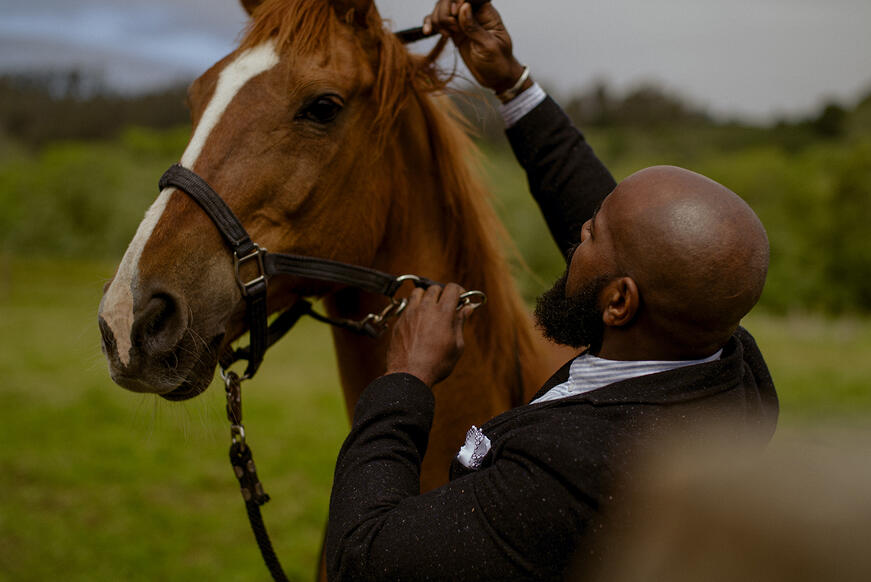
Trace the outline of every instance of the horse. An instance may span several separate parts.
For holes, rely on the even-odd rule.
[[[467,323],[465,352],[453,374],[435,388],[436,414],[421,474],[422,491],[447,482],[447,469],[470,427],[527,401],[555,368],[552,350],[538,335],[514,284],[504,250],[505,232],[487,200],[487,192],[469,162],[477,153],[464,124],[444,94],[446,80],[434,63],[443,41],[428,55],[413,55],[386,27],[372,0],[242,0],[251,19],[238,47],[195,80],[188,91],[193,133],[179,163],[208,181],[256,241],[272,251],[317,257],[398,274],[409,273],[485,291],[489,300]],[[98,319],[110,374],[115,383],[131,391],[157,394],[171,400],[188,399],[204,391],[213,379],[219,358],[246,330],[246,303],[234,276],[234,263],[213,223],[188,195],[171,186],[164,188],[146,214],[101,299]],[[297,276],[271,278],[266,295],[269,312],[277,312],[308,296],[322,299],[329,316],[338,319],[357,319],[384,308],[384,299],[348,286]],[[375,339],[334,327],[332,336],[343,394],[349,416],[364,387],[384,372],[389,333]]]

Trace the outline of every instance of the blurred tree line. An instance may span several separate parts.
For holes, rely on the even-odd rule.
[[[804,119],[784,119],[765,125],[718,119],[657,86],[649,83],[619,95],[602,82],[588,91],[559,100],[618,179],[651,164],[676,164],[704,173],[734,189],[757,211],[768,231],[773,255],[763,305],[775,311],[871,312],[871,242],[866,225],[871,215],[871,91],[851,105],[829,102]],[[156,192],[157,177],[181,155],[189,135],[189,119],[183,86],[144,95],[121,95],[107,91],[99,82],[74,72],[54,74],[0,77],[0,251],[82,257],[119,257]],[[500,164],[511,164],[492,99],[471,91],[453,96],[455,103],[478,131],[489,156]],[[553,249],[536,250],[543,245],[537,232],[524,240],[522,227],[511,232],[520,232],[518,245],[535,273],[553,273]],[[518,192],[498,195],[507,205],[525,197],[521,176],[505,187]],[[526,220],[523,209],[514,221]]]
[[[0,76],[0,131],[30,147],[40,147],[52,141],[68,139],[107,139],[115,137],[123,128],[134,125],[156,128],[171,128],[187,122],[189,117],[185,104],[186,90],[183,86],[171,87],[152,93],[137,95],[125,95],[111,92],[105,88],[100,79],[77,71],[68,71]]]

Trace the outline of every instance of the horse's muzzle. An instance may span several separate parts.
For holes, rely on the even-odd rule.
[[[158,291],[151,293],[140,309],[136,310],[131,328],[128,354],[121,354],[111,326],[101,314],[99,321],[103,351],[107,358],[111,377],[121,387],[136,392],[159,394],[172,400],[180,400],[192,397],[202,392],[210,382],[217,359],[217,349],[221,342],[223,334],[206,341],[189,326],[189,310],[184,303],[168,292]]]

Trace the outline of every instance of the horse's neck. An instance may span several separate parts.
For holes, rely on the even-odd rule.
[[[422,109],[429,104],[418,101],[406,109],[397,127],[396,145],[385,153],[381,162],[383,187],[392,192],[392,201],[382,242],[375,256],[374,268],[395,274],[416,274],[443,282],[455,281],[467,287],[482,285],[492,300],[482,314],[473,316],[467,337],[467,352],[477,356],[476,369],[457,370],[477,379],[487,378],[512,384],[489,392],[485,397],[493,401],[492,410],[503,409],[529,395],[542,373],[531,369],[537,367],[539,348],[530,341],[530,324],[514,290],[507,265],[499,253],[481,249],[495,247],[485,239],[494,235],[483,227],[466,229],[461,245],[454,240],[463,229],[458,229],[446,207],[448,198],[456,202],[480,194],[472,187],[463,192],[445,192],[459,180],[448,180],[438,174],[439,156],[460,155],[455,151],[433,151],[434,144],[442,143],[442,149],[453,149],[445,146],[446,140],[434,139],[433,130],[454,136],[455,127],[445,127],[446,120],[425,115]],[[341,331],[334,334],[343,386],[349,408],[353,406],[360,392],[370,380],[383,373],[386,338],[378,341],[356,337]],[[331,307],[339,315],[346,317],[380,311],[384,304],[384,299],[347,291],[335,298]],[[461,219],[469,224],[489,224],[479,217],[464,215]],[[494,342],[507,354],[491,357]],[[466,212],[487,212],[474,205],[467,205]],[[489,352],[481,344],[484,335],[489,335]],[[490,318],[487,329],[474,329],[476,320],[481,327]],[[468,188],[468,180],[464,178],[456,188]],[[516,368],[516,373],[506,374],[505,367]],[[445,251],[452,247],[454,257]],[[456,164],[467,163],[458,157]]]
[[[385,153],[384,166],[389,169],[384,173],[385,187],[390,189],[394,202],[389,209],[385,232],[372,266],[376,269],[396,275],[413,274],[444,282],[455,280],[451,271],[448,259],[440,250],[446,231],[435,172],[432,153],[425,136],[413,134],[426,131],[425,122],[413,111],[406,114],[406,118],[399,124],[401,135],[397,141],[405,145]],[[389,330],[382,338],[374,339],[335,329],[333,334],[338,366],[349,415],[365,385],[384,372]],[[337,316],[347,318],[358,318],[368,313],[379,313],[386,304],[385,298],[347,289],[328,299],[328,309]]]

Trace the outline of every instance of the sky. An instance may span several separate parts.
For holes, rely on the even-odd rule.
[[[494,0],[514,40],[515,54],[557,98],[604,80],[621,92],[648,81],[657,83],[720,116],[736,116],[759,121],[807,115],[831,99],[849,105],[871,90],[871,0],[607,0]],[[81,69],[100,74],[107,85],[127,91],[145,90],[175,81],[192,79],[234,48],[247,17],[236,0],[0,0],[0,72]],[[376,0],[382,16],[391,20],[395,29],[418,25],[434,0]],[[426,50],[425,42],[415,49]]]

